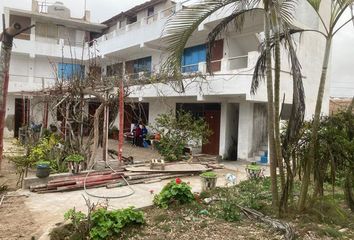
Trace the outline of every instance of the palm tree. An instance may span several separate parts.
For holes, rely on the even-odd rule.
[[[317,141],[319,128],[321,111],[327,76],[327,72],[329,63],[332,41],[337,32],[341,30],[344,26],[352,21],[353,17],[342,24],[339,21],[343,14],[353,6],[354,0],[332,0],[330,4],[329,13],[329,21],[326,23],[326,15],[329,12],[323,12],[324,10],[320,7],[323,5],[321,0],[306,0],[313,9],[320,21],[323,31],[316,31],[325,37],[325,50],[323,58],[322,69],[318,91],[313,122],[312,129],[312,134],[309,157],[305,165],[299,201],[299,209],[303,210],[305,206],[310,182],[310,178],[313,165],[316,160],[315,151],[315,145]],[[321,194],[323,187],[323,183],[317,182],[315,188],[315,194]],[[324,4],[329,4],[325,0]]]
[[[207,68],[212,75],[210,58],[210,53],[215,41],[230,23],[234,23],[238,30],[242,29],[245,14],[252,12],[259,11],[264,12],[265,24],[264,28],[265,36],[265,50],[261,57],[260,62],[264,64],[257,64],[262,67],[255,71],[251,92],[255,92],[259,84],[261,78],[266,76],[267,82],[268,108],[268,132],[269,146],[270,150],[269,154],[272,184],[272,192],[273,206],[278,206],[278,192],[276,174],[276,165],[282,161],[276,159],[280,158],[280,151],[276,151],[274,121],[275,123],[273,84],[272,73],[271,40],[271,31],[274,31],[274,25],[281,24],[279,21],[291,17],[290,9],[292,5],[285,2],[287,4],[280,4],[267,0],[263,0],[263,4],[264,8],[258,8],[260,0],[206,0],[201,3],[187,7],[177,13],[173,18],[168,21],[165,31],[166,40],[170,54],[164,65],[164,69],[168,72],[169,75],[180,76],[181,62],[182,57],[185,46],[192,34],[203,21],[213,13],[226,6],[233,6],[233,12],[225,18],[209,33],[207,43]],[[280,49],[278,45],[277,55],[276,59],[277,71],[280,72]],[[275,75],[279,84],[280,79],[279,75]],[[279,94],[279,85],[276,89],[276,94]],[[276,102],[279,106],[279,95]]]

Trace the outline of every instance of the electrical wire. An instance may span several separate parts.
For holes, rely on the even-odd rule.
[[[125,179],[123,175],[121,176],[127,185],[126,186],[132,191],[129,193],[124,195],[116,196],[102,196],[94,194],[88,192],[86,186],[86,182],[88,177],[91,172],[89,170],[85,177],[84,182],[84,190],[87,195],[92,197],[104,199],[115,199],[128,197],[134,194],[135,194],[135,190],[130,186],[129,182]],[[115,171],[106,161],[106,168],[107,166],[115,173],[117,173],[117,171]],[[91,170],[92,170],[96,163],[95,164],[94,163],[90,169]]]

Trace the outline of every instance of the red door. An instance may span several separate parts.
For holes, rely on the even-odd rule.
[[[208,143],[202,145],[202,153],[207,154],[215,155],[219,155],[219,151],[220,133],[220,111],[216,110],[209,110],[204,112],[204,118],[207,123],[209,126],[209,128],[212,132],[208,139]]]
[[[211,50],[211,68],[213,72],[216,72],[221,70],[221,59],[223,58],[224,50],[223,50],[224,48],[223,39],[222,39],[215,41],[215,42]]]

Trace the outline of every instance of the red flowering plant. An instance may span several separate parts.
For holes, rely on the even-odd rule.
[[[154,200],[154,204],[160,207],[164,208],[168,208],[169,206],[170,205],[175,203],[179,204],[183,204],[188,203],[195,201],[195,197],[191,191],[191,186],[184,182],[179,178],[175,178],[177,179],[171,181],[167,184],[164,187],[159,194],[155,195]]]

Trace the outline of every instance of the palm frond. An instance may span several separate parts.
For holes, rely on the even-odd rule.
[[[252,13],[258,11],[263,11],[263,9],[254,7],[257,5],[255,1],[255,5],[253,6],[249,6],[245,9],[236,9],[232,14],[225,18],[216,26],[213,29],[208,35],[207,42],[207,47],[206,45],[207,51],[206,59],[207,67],[207,71],[211,74],[213,74],[211,66],[211,55],[212,49],[215,43],[215,42],[231,23],[233,23],[236,31],[240,31],[242,30],[246,13]]]
[[[319,12],[320,6],[322,1],[320,0],[307,0],[307,1],[312,7],[316,12]]]
[[[165,36],[164,42],[168,45],[167,50],[169,53],[169,55],[162,67],[163,71],[164,71],[170,74],[178,76],[181,70],[181,61],[185,47],[189,38],[190,38],[193,33],[204,20],[212,14],[226,6],[233,4],[239,6],[247,5],[254,0],[249,1],[245,0],[205,0],[200,3],[183,8],[182,10],[178,12],[167,22],[163,34],[164,38]]]
[[[265,78],[266,68],[266,64],[265,59],[266,61],[266,55],[265,44],[263,41],[260,46],[260,55],[256,62],[253,74],[251,86],[251,93],[253,96],[256,92],[259,86],[260,82],[264,80]],[[303,32],[305,30],[293,29],[292,29],[288,31],[290,35]],[[273,50],[275,45],[275,40],[273,36],[270,41],[271,41],[270,47],[272,51]],[[285,33],[281,33],[283,34],[280,34],[280,41],[284,43],[284,40],[286,36]]]
[[[288,24],[292,24],[290,23],[294,20],[295,16],[294,16],[296,8],[298,4],[298,0],[287,0],[283,2],[278,6],[278,10],[282,20],[286,22]],[[277,4],[279,3],[276,0]]]

